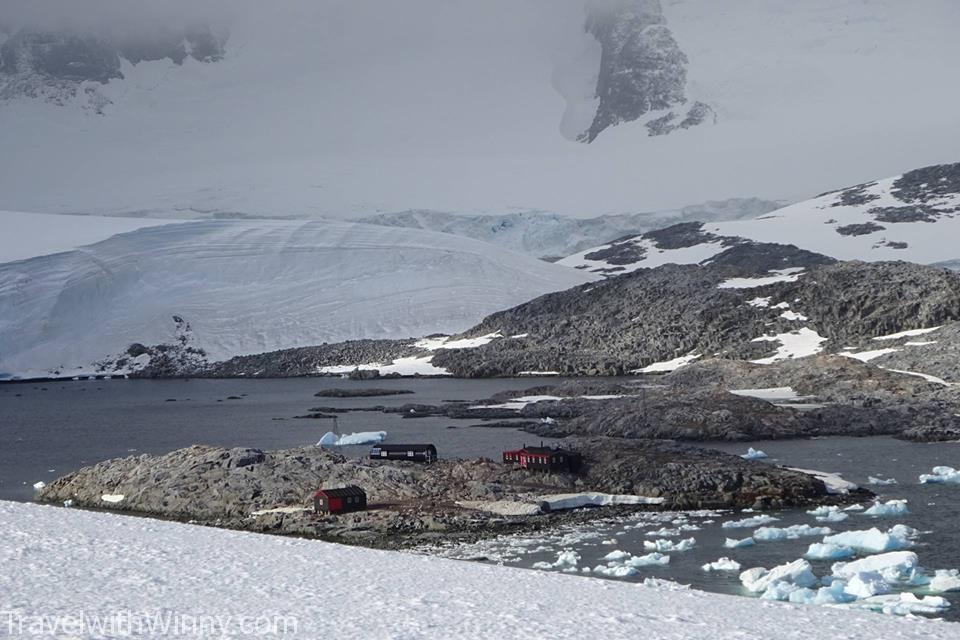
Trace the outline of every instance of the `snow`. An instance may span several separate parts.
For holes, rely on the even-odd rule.
[[[174,341],[172,315],[179,315],[191,325],[195,346],[204,348],[214,360],[235,355],[359,338],[399,338],[465,330],[488,314],[543,294],[580,284],[595,277],[474,241],[445,234],[330,221],[232,220],[192,222],[139,229],[78,250],[0,266],[0,374],[55,369],[65,373],[125,349],[130,343],[156,344]],[[425,356],[403,358],[379,368],[384,373],[435,375],[445,373]],[[30,296],[22,298],[24,283],[29,283]],[[330,372],[353,370],[347,366]]]
[[[220,616],[224,624],[238,625],[242,616],[286,617],[297,627],[290,637],[320,637],[335,625],[338,638],[417,637],[505,638],[517,635],[516,620],[523,619],[525,636],[573,639],[586,636],[619,639],[639,636],[691,640],[729,640],[746,637],[770,637],[773,629],[778,640],[801,640],[843,632],[847,640],[894,638],[901,640],[946,640],[956,636],[955,625],[925,621],[894,619],[863,612],[784,606],[759,607],[757,602],[741,597],[705,593],[658,583],[636,584],[611,582],[553,572],[541,572],[300,539],[247,533],[155,520],[0,501],[0,554],[7,570],[0,572],[0,608],[21,617],[83,614],[104,618],[122,612],[165,613],[172,616]],[[374,605],[379,613],[356,625],[355,612]],[[206,636],[240,636],[239,629],[218,629]],[[112,589],[105,598],[104,584],[132,586]],[[73,636],[92,637],[96,634],[79,630]],[[303,576],[323,576],[322,580],[304,580]],[[530,615],[534,595],[537,615]]]
[[[69,251],[104,240],[118,234],[153,226],[176,223],[178,221],[117,217],[41,214],[7,211],[0,211],[0,263],[23,260],[60,252]]]
[[[907,532],[895,527],[889,531],[884,532],[876,528],[865,530],[848,531],[828,536],[823,539],[823,543],[849,547],[860,553],[873,554],[906,549],[912,547],[913,543],[909,538]]]
[[[908,330],[882,336],[874,337],[873,340],[878,341],[896,340],[909,337],[916,337],[929,334],[938,330],[943,326],[937,326],[937,327],[918,329]]]
[[[803,273],[804,268],[787,268],[789,269],[775,270],[769,272],[774,275],[762,277],[752,278],[731,278],[719,284],[717,288],[724,289],[748,289],[760,287],[783,282],[796,282]]]
[[[499,331],[481,336],[454,340],[449,337],[431,338],[425,338],[420,340],[415,343],[416,347],[432,351],[439,349],[467,349],[474,348],[488,344],[494,340],[502,337]],[[511,336],[515,338],[519,336]]]
[[[717,571],[724,572],[728,572],[739,571],[741,568],[741,563],[726,557],[722,557],[716,561],[703,565],[702,568],[705,572]]]
[[[751,300],[747,302],[748,305],[757,308],[768,308],[770,304],[771,297],[758,297]]]
[[[332,432],[325,433],[318,442],[316,446],[344,446],[373,444],[383,442],[387,436],[387,431],[377,431],[375,432],[360,432],[343,435],[339,435]]]
[[[103,494],[100,499],[104,502],[115,504],[122,502],[125,498],[125,495],[121,494]]]
[[[538,500],[547,504],[551,510],[561,510],[595,506],[634,505],[654,505],[661,504],[666,500],[662,497],[652,497],[618,494],[610,494],[594,492],[583,492],[581,493],[555,494],[539,496]]]
[[[840,560],[849,558],[855,555],[855,551],[852,548],[840,545],[828,543],[811,543],[804,557],[810,560]]]
[[[815,331],[806,327],[794,331],[770,336],[764,336],[753,339],[752,342],[768,341],[781,343],[774,356],[750,361],[756,364],[772,364],[787,359],[804,357],[817,354],[822,351],[822,343],[826,342],[828,339],[821,336]]]
[[[886,368],[888,370],[897,373],[918,377],[930,382],[944,386],[950,386],[950,383],[942,378],[929,374],[922,373],[903,370]],[[909,345],[912,343],[904,343]]]
[[[839,355],[859,360],[863,362],[869,362],[879,357],[900,351],[900,349],[894,348],[885,348],[880,349],[857,352],[844,351],[839,353]]]
[[[755,542],[751,536],[743,539],[736,539],[726,538],[724,542],[724,547],[730,549],[748,548],[754,546]]]
[[[948,466],[938,466],[933,468],[931,474],[923,474],[918,477],[921,484],[960,484],[960,471]]]
[[[722,524],[722,528],[753,528],[778,521],[778,518],[765,514],[751,517],[735,521],[727,521]]]
[[[842,478],[839,474],[807,469],[795,468],[788,469],[812,475],[821,480],[826,486],[828,493],[835,494],[846,494],[859,488],[856,484]]]
[[[728,391],[732,394],[766,400],[772,402],[790,402],[803,399],[792,387],[775,387],[773,388],[747,389],[738,389]]]
[[[657,362],[631,372],[636,374],[672,372],[700,358],[701,354],[690,354],[685,356],[681,356],[668,361]]]
[[[826,535],[832,533],[831,529],[827,527],[812,527],[806,524],[800,524],[783,528],[771,527],[762,527],[756,530],[752,537],[757,541],[763,541],[767,542],[799,539],[800,537]]]
[[[524,516],[537,515],[542,513],[542,509],[538,504],[513,500],[495,500],[493,501],[457,501],[457,505],[467,509],[482,511],[499,515],[510,516]]]
[[[907,504],[907,500],[890,500],[886,502],[875,501],[873,505],[864,511],[863,515],[869,516],[888,517],[897,517],[909,514]]]
[[[742,458],[749,460],[754,460],[763,459],[768,457],[766,453],[761,450],[754,449],[753,447],[749,447],[747,453],[741,455]]]

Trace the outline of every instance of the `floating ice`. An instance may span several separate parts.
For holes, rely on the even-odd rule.
[[[907,506],[907,500],[891,500],[884,503],[877,501],[869,508],[862,515],[882,517],[893,517],[905,515],[909,513]]]
[[[570,550],[565,550],[558,553],[557,560],[553,563],[541,561],[533,564],[533,568],[538,569],[557,569],[568,572],[577,570],[577,565],[581,557],[577,552]]]
[[[810,560],[840,560],[849,558],[854,556],[855,552],[852,548],[836,544],[822,543],[812,543],[804,555],[804,557]]]
[[[809,515],[813,515],[817,521],[824,522],[840,522],[848,519],[849,515],[836,506],[830,505],[828,506],[822,506],[807,512]]]
[[[775,567],[769,571],[764,568],[752,568],[740,574],[741,582],[747,590],[756,593],[762,593],[771,585],[778,582],[784,582],[801,587],[810,588],[820,583],[817,577],[813,574],[811,566],[806,560],[800,559]]]
[[[930,581],[928,587],[931,592],[947,592],[960,591],[960,572],[956,569],[948,570],[936,570],[934,576]]]
[[[724,547],[732,549],[737,548],[743,548],[750,547],[755,545],[755,541],[752,537],[748,537],[743,539],[738,540],[736,539],[726,538],[724,543]]]
[[[863,511],[865,508],[863,505],[859,504],[854,504],[848,506],[844,508],[844,511],[851,512],[859,511]]]
[[[611,563],[606,566],[602,565],[598,565],[592,568],[591,573],[608,577],[617,577],[615,578],[629,577],[639,573],[635,568],[624,565],[619,565],[615,563]]]
[[[382,431],[374,432],[359,432],[341,436],[332,432],[328,432],[318,441],[316,446],[343,446],[373,444],[383,442],[386,438],[388,432]]]
[[[641,556],[634,556],[624,562],[627,565],[636,568],[651,566],[665,566],[669,564],[671,556],[655,552]]]
[[[890,615],[906,615],[916,613],[924,613],[928,614],[939,613],[950,607],[950,603],[945,598],[937,596],[927,596],[920,598],[909,592],[899,594],[881,595],[875,596],[853,603],[854,607],[874,610]]]
[[[873,485],[884,486],[897,485],[898,481],[894,478],[881,478],[873,476],[868,476],[868,484]]]
[[[889,582],[897,582],[900,578],[908,576],[917,568],[919,560],[916,553],[909,551],[895,551],[872,556],[849,562],[839,562],[834,564],[831,569],[832,575],[840,579],[849,580],[858,574],[869,573],[877,573]]]
[[[34,491],[38,492],[42,490],[46,487],[46,483],[42,481],[37,481],[33,486]]]
[[[910,533],[907,527],[898,526],[885,533],[874,527],[868,530],[849,531],[824,537],[824,543],[849,547],[861,553],[880,553],[905,549],[912,547],[914,543],[909,539]]]
[[[752,528],[778,521],[778,518],[764,514],[759,515],[736,521],[727,521],[722,524],[722,528]]]
[[[957,471],[955,468],[946,466],[938,466],[933,468],[931,474],[923,474],[919,476],[919,482],[926,484],[930,483],[945,484],[960,484],[960,471]]]
[[[763,527],[756,530],[753,536],[754,540],[768,542],[773,541],[792,540],[807,536],[829,535],[833,531],[828,527],[812,527],[806,524],[801,524],[783,528],[771,527]]]
[[[644,541],[644,548],[648,550],[665,553],[674,552],[681,552],[686,551],[694,547],[696,543],[695,538],[690,538],[675,542],[671,540],[661,539],[653,541]]]
[[[881,574],[875,571],[863,572],[853,574],[848,580],[844,591],[857,598],[867,598],[878,595],[888,594],[891,590],[890,586]]]
[[[646,532],[645,535],[651,537],[675,537],[680,535],[681,531],[679,528],[663,528],[654,531]]]
[[[609,553],[602,558],[603,560],[612,561],[616,561],[631,557],[630,553],[620,550],[616,550]]]
[[[726,557],[722,557],[714,562],[702,565],[702,569],[707,572],[714,571],[724,571],[728,572],[733,571],[739,571],[741,568],[741,563]]]
[[[754,460],[767,458],[768,456],[764,451],[756,449],[749,447],[747,453],[740,456],[743,458],[749,460]]]

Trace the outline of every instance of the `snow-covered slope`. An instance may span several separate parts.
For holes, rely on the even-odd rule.
[[[833,184],[852,184],[926,164],[953,160],[960,137],[960,84],[944,80],[944,61],[960,59],[960,40],[954,36],[960,10],[955,0],[805,0],[614,0],[493,0],[451,3],[446,0],[273,2],[206,2],[176,2],[179,15],[195,16],[194,5],[213,5],[227,12],[224,50],[198,56],[165,39],[149,51],[102,38],[71,40],[59,51],[103,54],[104,63],[93,67],[52,62],[24,67],[15,29],[6,35],[15,66],[0,108],[0,208],[11,210],[109,212],[190,210],[280,215],[352,216],[415,209],[461,212],[549,211],[580,216],[670,209],[697,202],[747,196],[796,201]],[[85,24],[127,22],[113,18],[125,6],[170,5],[101,0],[102,12],[83,11]],[[79,87],[75,99],[56,91],[63,78]],[[64,10],[78,3],[16,3]],[[33,83],[52,88],[60,101],[50,102]],[[150,15],[137,29],[164,24]]]
[[[953,265],[960,256],[960,163],[926,167],[888,178],[825,194],[752,219],[703,224],[688,223],[620,240],[586,250],[559,261],[564,265],[599,273],[616,274],[669,263],[692,264],[704,262],[733,245],[747,241],[788,244],[843,260],[902,260],[924,264]]]
[[[15,261],[69,250],[106,239],[116,234],[156,225],[171,224],[171,220],[93,216],[73,216],[0,211],[0,263]]]
[[[468,216],[436,211],[411,211],[383,214],[361,218],[360,222],[390,226],[427,229],[478,239],[542,258],[557,258],[631,234],[635,234],[689,220],[707,221],[752,218],[776,209],[780,206],[776,202],[752,198],[735,198],[723,201],[713,201],[672,210],[631,214],[608,215],[591,218],[577,218],[542,212],[527,212],[498,215],[478,215]]]
[[[358,338],[395,338],[464,330],[488,314],[545,293],[583,283],[594,276],[463,238],[433,232],[329,221],[200,221],[146,228],[119,235],[82,249],[0,265],[0,372],[43,375],[54,369],[67,376],[96,360],[124,350],[130,343],[169,343],[190,324],[192,344],[217,359],[245,353]]]
[[[198,636],[208,637],[375,638],[501,638],[521,636],[531,638],[581,639],[588,636],[612,639],[646,637],[668,640],[732,640],[736,638],[769,638],[777,640],[842,637],[848,640],[945,640],[957,637],[957,624],[829,608],[786,604],[700,592],[665,583],[642,585],[296,539],[223,530],[155,520],[0,501],[0,555],[8,569],[0,573],[0,607],[4,612],[3,624],[46,625],[36,637]]]

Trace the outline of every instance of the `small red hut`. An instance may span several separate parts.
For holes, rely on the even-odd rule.
[[[351,485],[343,488],[321,489],[314,493],[314,505],[316,513],[324,513],[335,514],[366,510],[367,506],[366,492],[358,486]]]
[[[560,448],[555,448],[546,446],[530,447],[525,445],[520,450],[503,451],[503,463],[515,463],[522,468],[538,471],[576,472],[582,463],[580,454]]]

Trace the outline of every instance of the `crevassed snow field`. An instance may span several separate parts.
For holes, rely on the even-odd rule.
[[[66,374],[123,350],[133,342],[151,344],[172,342],[175,314],[190,323],[196,343],[213,358],[359,338],[401,338],[462,331],[492,313],[541,295],[587,282],[597,277],[473,240],[442,233],[326,220],[310,221],[255,220],[251,221],[200,221],[138,229],[83,248],[0,266],[0,373],[43,375],[53,369]]]
[[[44,631],[34,635],[83,638],[112,637],[110,624],[127,624],[128,637],[151,635],[146,625],[170,625],[152,628],[154,636],[242,637],[417,638],[655,638],[659,640],[710,640],[843,638],[847,640],[953,640],[960,632],[958,625],[919,619],[902,619],[868,613],[760,601],[683,589],[661,583],[651,586],[615,582],[257,534],[234,532],[163,521],[0,501],[0,611],[0,636],[30,629]]]

